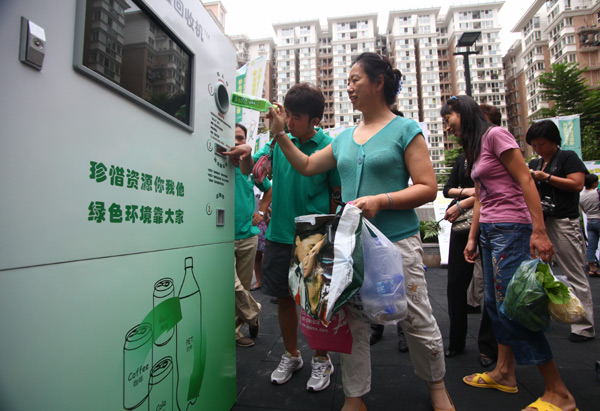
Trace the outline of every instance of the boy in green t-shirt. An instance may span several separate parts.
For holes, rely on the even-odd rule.
[[[295,226],[295,217],[310,214],[324,214],[333,213],[336,207],[332,199],[334,195],[339,196],[341,182],[336,168],[316,176],[306,177],[299,174],[289,163],[276,144],[272,153],[273,184],[272,189],[272,214],[267,233],[262,269],[262,286],[266,294],[278,298],[278,313],[280,327],[286,350],[277,369],[271,374],[271,381],[275,384],[282,384],[288,381],[294,372],[303,366],[303,361],[297,345],[298,318],[296,304],[290,294],[288,284],[288,274],[294,240]],[[283,106],[276,103],[279,108],[279,114],[272,116],[272,134],[283,133],[285,123],[287,123],[290,138],[299,149],[309,155],[329,145],[332,139],[319,128],[315,128],[322,118],[324,107],[324,98],[322,92],[316,87],[302,82],[292,87],[286,95]],[[317,351],[311,362],[312,372],[306,388],[310,391],[322,391],[328,386],[334,369],[327,352]],[[246,145],[236,146],[225,154],[229,155],[234,163],[239,162],[240,170],[245,174],[250,174],[255,162],[263,155],[268,155],[273,140],[252,156],[250,146]]]

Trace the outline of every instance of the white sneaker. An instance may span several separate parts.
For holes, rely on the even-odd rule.
[[[330,377],[334,371],[334,367],[328,355],[326,356],[316,356],[312,358],[311,365],[312,369],[311,376],[307,384],[307,391],[321,391],[325,389],[329,386],[330,382]]]
[[[271,375],[271,382],[274,384],[283,384],[291,379],[293,373],[303,367],[303,361],[301,355],[297,357],[292,357],[289,352],[285,352],[282,356],[282,358],[277,368]]]

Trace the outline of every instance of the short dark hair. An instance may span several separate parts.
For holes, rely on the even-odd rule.
[[[364,52],[357,57],[352,63],[352,65],[359,64],[363,69],[371,82],[375,82],[380,75],[383,75],[384,85],[383,91],[386,103],[390,106],[395,103],[398,94],[400,90],[402,75],[400,70],[393,67],[390,60],[385,56],[370,52]]]
[[[599,179],[597,175],[595,174],[590,173],[590,174],[585,175],[584,180],[584,184],[586,189],[591,189],[596,182],[598,182]]]
[[[319,88],[308,83],[299,83],[290,88],[287,93],[284,100],[284,105],[285,109],[294,114],[307,114],[310,121],[314,118],[322,119],[325,105],[325,100],[322,92]]]
[[[247,128],[243,125],[240,123],[236,123],[235,127],[238,127],[243,130],[245,138],[246,136],[247,138]]]
[[[483,113],[490,122],[498,126],[501,126],[502,114],[500,110],[496,107],[488,104],[482,103],[480,107]]]
[[[556,124],[551,120],[543,120],[534,123],[530,126],[526,134],[526,141],[530,146],[532,140],[539,138],[544,138],[549,141],[555,143],[559,146],[561,145],[562,141],[559,130]]]

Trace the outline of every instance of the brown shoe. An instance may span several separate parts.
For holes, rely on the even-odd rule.
[[[245,348],[253,346],[255,344],[253,340],[247,337],[242,337],[236,340],[236,345],[240,347],[245,347]]]

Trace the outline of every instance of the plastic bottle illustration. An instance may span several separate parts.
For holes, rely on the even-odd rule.
[[[177,387],[176,394],[178,407],[180,411],[185,411],[197,401],[197,396],[193,398],[189,398],[190,388],[190,383],[195,362],[200,360],[200,358],[195,358],[195,353],[201,352],[202,336],[202,331],[201,324],[202,318],[201,305],[202,299],[199,286],[193,272],[193,259],[189,257],[185,259],[185,272],[182,284],[178,295],[180,300],[182,319],[177,325],[176,335],[177,347]]]
[[[241,93],[233,92],[231,99],[231,104],[245,108],[262,112],[268,112],[272,104],[268,100],[261,98],[248,95]]]

